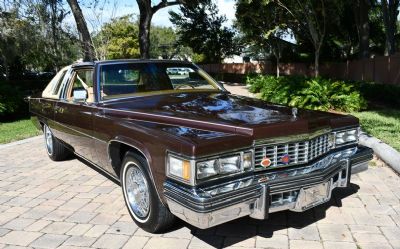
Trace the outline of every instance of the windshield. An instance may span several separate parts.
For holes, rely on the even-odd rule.
[[[216,82],[202,70],[190,64],[168,63],[125,63],[102,65],[100,71],[101,98],[104,100],[137,95],[166,93],[196,91],[216,91],[220,90]]]

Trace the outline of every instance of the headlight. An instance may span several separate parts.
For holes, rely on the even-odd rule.
[[[219,159],[220,168],[220,172],[221,174],[232,173],[240,171],[240,156],[234,156],[232,157],[228,157]]]
[[[196,173],[197,179],[203,179],[218,175],[223,175],[236,173],[246,171],[252,170],[253,166],[253,155],[252,151],[248,151],[229,156],[206,161],[197,162],[196,167]]]
[[[218,160],[208,160],[210,161],[206,161],[197,163],[197,179],[201,179],[216,175],[218,174],[219,167],[218,162]]]
[[[358,141],[358,129],[350,129],[352,130],[339,131],[335,133],[335,143],[336,145],[340,145],[349,143],[353,143]]]
[[[191,182],[192,177],[191,176],[191,169],[192,169],[190,161],[182,159],[169,155],[168,154],[168,159],[167,166],[168,164],[167,170],[167,174],[168,176],[172,176],[173,178],[177,178],[186,182]]]
[[[214,157],[204,161],[196,161],[192,159],[188,159],[169,153],[167,156],[166,176],[193,186],[196,184],[196,180],[203,180],[214,177],[221,176],[225,176],[234,174],[247,172],[253,170],[253,150],[246,150],[248,151],[238,152],[230,155],[218,157]]]

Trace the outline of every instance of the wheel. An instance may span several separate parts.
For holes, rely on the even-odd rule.
[[[155,188],[149,176],[147,160],[141,156],[136,155],[132,152],[127,152],[122,163],[120,177],[123,194],[128,210],[132,218],[137,225],[144,230],[151,233],[154,233],[163,231],[170,227],[174,222],[175,218],[165,205],[163,205],[158,196]]]
[[[50,129],[47,125],[43,125],[43,129],[45,141],[45,145],[48,156],[54,161],[60,161],[64,160],[69,157],[71,153],[70,152],[58,139],[54,137]]]

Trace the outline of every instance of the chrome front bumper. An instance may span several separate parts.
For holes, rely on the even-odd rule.
[[[351,174],[358,173],[367,169],[373,153],[370,148],[361,146],[337,151],[329,154],[309,164],[272,172],[268,171],[255,172],[253,175],[223,183],[201,188],[190,188],[169,180],[164,183],[164,193],[170,211],[177,217],[197,227],[204,229],[248,215],[256,219],[267,219],[269,213],[286,210],[301,212],[330,200],[333,189],[347,187],[350,181]],[[325,196],[312,203],[307,203],[307,194],[323,191],[327,191]]]

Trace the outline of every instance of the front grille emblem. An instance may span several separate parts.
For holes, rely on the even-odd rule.
[[[287,154],[283,155],[281,158],[281,162],[285,164],[289,164],[290,160],[290,156]]]
[[[272,162],[271,161],[268,157],[266,157],[262,159],[260,163],[261,166],[265,168],[269,167],[270,166]]]

